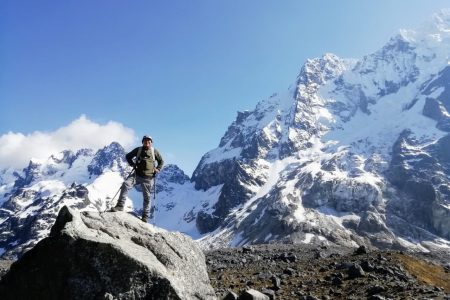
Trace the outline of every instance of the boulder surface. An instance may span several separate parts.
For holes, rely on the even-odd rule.
[[[123,212],[81,212],[64,207],[60,211],[49,237],[45,238],[13,264],[10,270],[0,281],[0,299],[215,299],[215,294],[209,280],[203,252],[191,238],[177,232],[169,232],[141,221],[133,216]]]

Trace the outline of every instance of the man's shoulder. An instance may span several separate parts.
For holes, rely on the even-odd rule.
[[[137,153],[141,147],[137,147],[133,149],[133,150],[128,153],[128,154]]]

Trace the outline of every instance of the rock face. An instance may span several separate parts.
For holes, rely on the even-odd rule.
[[[411,132],[405,131],[399,138],[393,148],[393,157],[388,172],[389,178],[394,185],[404,193],[401,200],[392,201],[390,208],[410,223],[415,224],[449,240],[450,238],[450,208],[448,205],[448,200],[450,196],[449,159],[449,146],[450,136],[447,135],[431,145],[423,147],[419,146],[414,138],[411,138]]]
[[[204,254],[190,238],[180,233],[172,233],[142,222],[133,216],[123,212],[113,213],[79,212],[63,206],[51,231],[50,236],[44,239],[12,265],[10,271],[0,280],[0,299],[183,299],[215,299],[214,291],[211,286],[207,273]]]

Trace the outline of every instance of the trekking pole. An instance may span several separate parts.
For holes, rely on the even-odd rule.
[[[112,204],[115,198],[121,189],[122,187],[122,185],[121,185],[114,196],[111,200],[110,205],[111,203],[111,206],[112,208]],[[135,171],[135,167],[133,167],[132,171],[128,174],[125,180],[129,178],[133,173]],[[106,210],[103,212],[106,212],[108,210],[108,206],[106,206]]]
[[[156,172],[154,176],[153,187],[154,195],[153,214],[153,225],[157,224],[156,223],[156,208],[157,210],[156,203],[156,183],[157,173]]]
[[[154,200],[156,200],[156,179],[157,175],[155,172],[154,180],[154,184],[153,189],[154,187]]]

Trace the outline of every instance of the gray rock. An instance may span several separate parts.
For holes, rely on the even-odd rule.
[[[236,300],[240,297],[237,294],[232,291],[228,291],[224,296],[222,299],[223,300]]]
[[[306,300],[320,300],[316,297],[311,295],[306,295],[308,296],[303,296],[299,299]]]
[[[377,285],[369,287],[366,291],[368,295],[373,295],[378,294],[384,292],[385,292],[385,288],[379,285]]]
[[[338,285],[342,285],[343,282],[342,279],[341,279],[338,277],[334,277],[332,280],[332,284],[335,285],[340,286]]]
[[[249,289],[245,291],[240,295],[239,300],[270,300],[269,296],[266,295],[256,290],[252,289]]]
[[[272,300],[276,299],[275,291],[274,291],[270,289],[262,289],[261,291],[263,294],[268,296],[270,300]]]
[[[295,270],[292,268],[289,267],[287,268],[284,270],[283,269],[283,273],[288,275],[291,276],[295,274]]]
[[[359,277],[363,277],[365,276],[365,272],[364,271],[359,264],[353,264],[348,270],[348,278],[351,279],[357,278]]]
[[[366,254],[368,253],[367,249],[365,245],[363,245],[359,246],[355,251],[354,254],[358,255],[362,254]]]
[[[108,213],[80,212],[64,207],[60,211],[49,237],[45,238],[19,260],[12,265],[10,271],[0,280],[0,299],[103,299],[108,298],[123,299],[216,299],[214,291],[210,284],[206,268],[204,254],[192,239],[180,233],[171,233],[148,224],[124,212]]]
[[[8,260],[4,260],[0,259],[0,279],[6,273],[7,273],[10,268],[13,261]]]
[[[277,290],[281,289],[281,279],[278,277],[274,276],[271,278],[274,289]]]
[[[372,272],[374,270],[374,266],[373,265],[370,261],[366,260],[365,260],[361,262],[361,266],[364,271],[367,272]]]

